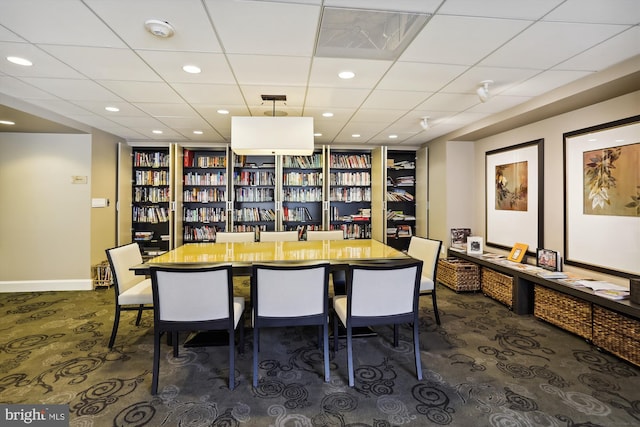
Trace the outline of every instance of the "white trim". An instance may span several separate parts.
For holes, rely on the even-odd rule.
[[[77,279],[75,280],[43,280],[21,281],[0,281],[0,293],[11,292],[24,292],[47,291],[68,291],[89,290],[93,290],[93,281],[90,279]]]

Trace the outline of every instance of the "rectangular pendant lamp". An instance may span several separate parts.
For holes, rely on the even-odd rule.
[[[313,117],[255,117],[233,116],[231,123],[231,150],[238,155],[312,155],[314,147]]]

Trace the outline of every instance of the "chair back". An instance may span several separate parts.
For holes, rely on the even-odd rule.
[[[321,231],[309,230],[306,234],[306,241],[331,240],[344,240],[344,234],[343,230],[335,230]]]
[[[423,261],[412,259],[396,261],[392,263],[376,264],[354,264],[349,266],[348,275],[347,297],[348,305],[347,312],[349,317],[382,317],[399,315],[411,313],[417,313],[420,283]]]
[[[237,242],[255,242],[255,233],[251,231],[249,232],[216,232],[215,243]]]
[[[422,275],[432,280],[435,279],[438,257],[439,258],[442,242],[438,240],[431,239],[414,236],[412,236],[410,242],[407,254],[412,257],[423,261],[424,262]]]
[[[328,311],[329,262],[316,262],[314,263],[284,264],[254,264],[252,279],[252,299],[255,315],[259,317],[266,317],[289,318],[322,314],[326,316]]]
[[[136,242],[105,250],[113,275],[114,283],[117,294],[121,294],[145,279],[143,275],[136,275],[135,272],[130,270],[131,267],[143,263],[143,261],[139,245]]]
[[[232,269],[231,264],[221,264],[215,266],[192,268],[182,268],[151,266],[150,268],[156,320],[160,322],[194,322],[220,320],[233,317],[233,292]]]
[[[291,241],[298,241],[298,231],[261,231],[259,238],[261,242],[268,242]]]

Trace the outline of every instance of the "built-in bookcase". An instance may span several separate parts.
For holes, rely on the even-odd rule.
[[[386,234],[386,243],[400,250],[408,249],[410,237],[415,234],[415,225],[416,221],[415,202],[416,189],[415,182],[415,151],[387,151],[386,184],[387,221]]]
[[[132,239],[139,243],[143,254],[151,256],[169,250],[170,246],[170,219],[171,215],[170,208],[171,195],[170,170],[170,155],[168,149],[134,149],[132,153],[133,166],[132,177]]]
[[[258,233],[262,231],[275,231],[276,227],[276,173],[275,156],[247,156],[234,154],[233,175],[233,216],[232,220],[234,232],[251,231]]]
[[[322,230],[323,224],[323,203],[324,199],[323,186],[324,155],[319,151],[310,156],[286,155],[282,156],[282,222],[284,230],[298,230],[300,238],[304,238],[307,230]]]
[[[201,242],[214,241],[216,232],[226,230],[227,218],[227,193],[228,189],[227,170],[227,150],[213,151],[204,151],[185,149],[183,153],[183,187],[182,202],[183,242]]]
[[[342,229],[347,238],[371,238],[371,202],[372,198],[371,183],[371,156],[370,152],[354,151],[331,151],[329,161],[329,192],[328,196],[330,209],[330,229]]]

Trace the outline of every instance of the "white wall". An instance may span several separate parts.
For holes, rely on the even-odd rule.
[[[0,291],[44,290],[51,289],[91,289],[90,271],[91,147],[91,135],[81,134],[36,134],[0,133]],[[72,184],[72,176],[86,177],[86,183]]]

